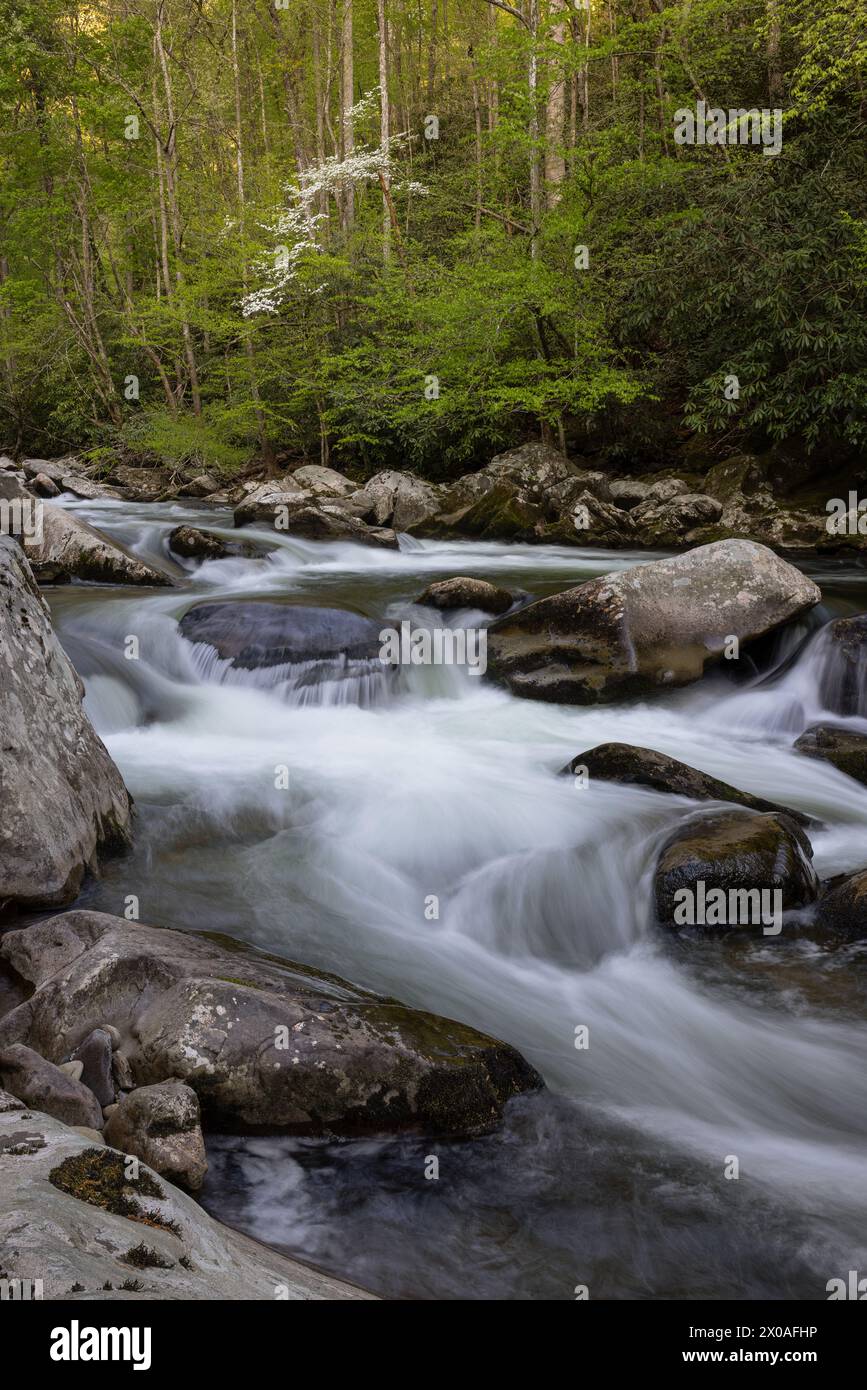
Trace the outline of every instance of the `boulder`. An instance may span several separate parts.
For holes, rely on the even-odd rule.
[[[42,1280],[46,1300],[82,1301],[163,1300],[302,1300],[365,1299],[373,1296],[300,1264],[217,1222],[195,1201],[141,1163],[136,1175],[128,1174],[123,1155],[110,1148],[98,1147],[49,1115],[4,1111],[0,1105],[0,1188],[4,1193],[0,1222],[3,1275],[11,1281]]]
[[[502,614],[512,607],[514,601],[510,592],[483,580],[464,576],[434,582],[415,600],[417,604],[442,610],[457,609],[473,609],[496,614]]]
[[[293,486],[300,489],[309,496],[315,498],[349,497],[356,489],[357,485],[338,471],[322,465],[305,465],[293,471],[291,477]]]
[[[48,612],[21,548],[10,537],[0,537],[0,725],[3,731],[0,762],[0,905],[25,909],[56,907],[70,902],[77,895],[87,868],[98,869],[99,855],[126,849],[130,838],[131,802],[120,774],[82,708],[83,686],[51,628]]]
[[[867,938],[867,869],[838,879],[826,885],[818,903],[815,921],[816,926],[825,934],[860,940]]]
[[[77,1125],[101,1129],[103,1121],[102,1109],[96,1097],[86,1085],[70,1076],[31,1048],[20,1044],[15,1044],[0,1050],[0,1086],[29,1107],[42,1111],[70,1125]]]
[[[819,884],[812,863],[812,848],[802,829],[787,814],[766,814],[742,810],[693,816],[668,838],[660,853],[655,872],[654,891],[657,919],[672,926],[678,924],[676,894],[683,889],[697,894],[718,888],[724,891],[780,891],[782,911],[805,906],[816,899]],[[732,929],[747,922],[729,913],[729,921],[708,922],[711,927]],[[752,929],[761,929],[757,922]]]
[[[119,584],[139,586],[167,586],[172,582],[166,575],[141,561],[122,546],[71,512],[45,502],[42,506],[43,524],[43,538],[41,544],[27,544],[27,554],[37,578],[49,574],[104,584]]]
[[[867,735],[833,725],[819,724],[810,727],[794,742],[794,748],[805,756],[828,762],[858,782],[867,785]]]
[[[397,532],[410,532],[428,522],[437,515],[441,504],[442,489],[412,475],[394,470],[384,470],[372,478],[349,497],[353,510],[367,523],[379,527],[388,526]]]
[[[38,496],[49,499],[59,497],[62,489],[49,477],[43,473],[38,473],[31,480],[30,484],[31,490]]]
[[[112,1070],[112,1041],[107,1031],[101,1028],[96,1028],[89,1033],[71,1054],[69,1060],[81,1062],[82,1066],[81,1080],[96,1097],[101,1108],[114,1103],[116,1096]]]
[[[591,780],[600,780],[640,786],[659,792],[677,795],[693,800],[732,802],[759,812],[786,814],[801,825],[810,824],[810,818],[802,813],[781,806],[738,789],[670,756],[648,748],[613,742],[600,745],[580,753],[561,771],[561,775],[574,775],[577,768],[583,768]]]
[[[210,496],[219,490],[220,484],[211,474],[204,472],[187,479],[178,487],[178,496],[200,498]]]
[[[651,483],[638,479],[628,478],[616,480],[610,483],[610,492],[614,502],[625,509],[631,509],[643,502],[651,495],[652,487]]]
[[[229,547],[218,537],[194,527],[185,525],[177,527],[170,532],[168,539],[170,549],[180,557],[200,560],[224,558],[230,554]]]
[[[707,545],[676,556],[610,574],[535,602],[494,622],[488,630],[488,673],[522,697],[569,703],[598,703],[651,694],[663,688],[686,685],[700,678],[707,666],[720,660],[731,636],[744,645],[812,607],[821,598],[817,585],[765,547],[749,541],[731,540]]]
[[[200,1121],[199,1104],[195,1092],[188,1086],[176,1080],[136,1089],[114,1106],[104,1129],[105,1142],[127,1154],[135,1155],[162,1176],[188,1190],[198,1190],[202,1184],[208,1167]]]
[[[180,634],[190,642],[206,644],[236,668],[249,670],[292,663],[339,658],[374,659],[380,654],[380,624],[349,610],[321,608],[297,604],[252,600],[201,603],[188,610],[179,621]]]
[[[681,543],[693,529],[719,521],[724,508],[717,499],[703,494],[684,492],[679,493],[667,500],[657,501],[651,498],[635,507],[629,514],[637,526],[643,544],[658,547],[675,546]]]
[[[58,1061],[103,1020],[117,1028],[137,1086],[147,1086],[171,1079],[182,1080],[197,1093],[205,1126],[227,1132],[358,1133],[409,1131],[469,1136],[497,1126],[508,1098],[541,1085],[538,1075],[514,1048],[462,1024],[404,1006],[329,975],[239,946],[238,942],[146,926],[96,912],[76,911],[7,933],[0,941],[0,954],[32,988],[32,995],[0,1019],[0,1047],[21,1041]]]

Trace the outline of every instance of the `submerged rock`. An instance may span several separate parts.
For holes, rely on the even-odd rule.
[[[159,1174],[189,1190],[199,1190],[208,1168],[200,1120],[199,1104],[195,1093],[189,1086],[177,1081],[167,1081],[134,1090],[114,1107],[105,1127],[104,1138],[107,1144],[140,1158]]]
[[[0,537],[0,721],[3,731],[0,752],[0,906],[27,909],[63,906],[77,896],[86,868],[97,868],[100,854],[120,851],[130,843],[131,802],[120,774],[82,708],[83,686],[51,629],[48,613],[21,548],[10,537]]]
[[[29,1047],[21,1044],[15,1044],[0,1051],[0,1086],[27,1106],[42,1111],[67,1124],[101,1129],[103,1121],[102,1108],[96,1097],[87,1085],[70,1075]]]
[[[867,716],[867,613],[836,619],[826,625],[817,637],[814,651],[822,663],[819,693],[823,706],[833,713],[843,716]]]
[[[761,636],[815,605],[821,596],[816,585],[764,546],[739,539],[703,546],[679,556],[616,572],[535,602],[496,621],[488,630],[488,671],[519,696],[550,701],[581,704],[607,702],[691,683],[701,677],[707,666],[720,660],[733,636],[741,645]]]
[[[349,610],[321,608],[296,604],[252,600],[196,604],[181,618],[179,626],[182,636],[192,643],[203,643],[213,648],[217,655],[240,669],[252,669],[316,660],[377,658],[380,651],[380,624]]]
[[[676,911],[683,900],[679,895],[685,889],[697,903],[709,890],[780,893],[779,903],[782,912],[814,902],[819,884],[812,863],[812,848],[802,829],[787,814],[762,814],[743,810],[691,817],[670,836],[661,850],[655,873],[654,894],[658,920],[671,925],[692,924]],[[732,930],[746,928],[761,931],[762,925],[742,910],[738,913],[727,912],[727,920],[706,922],[713,929]],[[743,910],[746,905],[742,899],[736,906]]]
[[[693,800],[712,801],[729,801],[760,812],[786,814],[802,826],[810,823],[810,817],[738,789],[668,755],[643,747],[614,742],[600,745],[579,754],[563,769],[561,775],[573,774],[577,768],[585,768],[589,778],[646,787],[655,791],[682,796]]]
[[[415,600],[416,604],[443,610],[469,608],[496,614],[502,614],[512,607],[514,600],[510,592],[481,579],[460,576],[434,582]]]
[[[810,727],[794,742],[794,748],[807,757],[828,762],[858,782],[867,784],[867,735],[833,725],[819,724]]]
[[[46,1300],[300,1300],[367,1299],[374,1296],[304,1266],[213,1220],[196,1201],[142,1164],[136,1174],[129,1174],[122,1154],[110,1148],[95,1148],[92,1142],[46,1114],[23,1114],[0,1103],[0,1188],[4,1193],[0,1223],[3,1275],[11,1281],[42,1280]]]
[[[140,925],[100,913],[76,911],[7,934],[0,942],[0,954],[33,989],[32,995],[0,1021],[0,1046],[20,1041],[58,1060],[103,1020],[121,1031],[121,1048],[138,1087],[180,1078],[197,1093],[206,1126],[231,1132],[370,1133],[409,1130],[435,1134],[471,1135],[495,1128],[510,1097],[541,1086],[540,1077],[514,1048],[460,1023],[414,1009],[300,965],[198,935]]]

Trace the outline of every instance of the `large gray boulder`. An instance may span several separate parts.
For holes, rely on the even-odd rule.
[[[16,1044],[0,1050],[0,1086],[28,1106],[46,1113],[71,1126],[83,1126],[100,1129],[103,1123],[102,1107],[93,1093],[82,1081],[75,1079],[32,1049],[22,1044]]]
[[[155,1085],[140,1087],[121,1100],[109,1117],[104,1130],[105,1143],[139,1158],[161,1175],[189,1190],[199,1190],[208,1168],[200,1120],[200,1108],[196,1094],[190,1087],[178,1081],[167,1081]]]
[[[0,905],[29,909],[62,906],[76,897],[87,868],[98,869],[99,855],[125,849],[130,839],[131,802],[120,774],[82,710],[83,686],[52,630],[48,613],[21,548],[10,537],[0,537],[0,725],[4,734],[0,743]]]
[[[120,1151],[99,1147],[50,1116],[7,1107],[0,1096],[0,1244],[4,1277],[11,1281],[41,1280],[45,1300],[103,1301],[108,1300],[283,1300],[366,1299],[374,1296],[294,1261],[213,1220],[196,1201],[142,1164],[131,1172]]]
[[[579,467],[550,445],[532,441],[495,457],[483,470],[465,475],[442,494],[442,512],[435,527],[439,531],[488,539],[509,539],[519,541],[565,541],[576,544],[607,542],[613,515],[604,506],[596,507],[593,503],[610,504],[612,500],[608,479],[601,473]],[[621,537],[629,526],[620,513]]]
[[[495,1128],[508,1098],[541,1085],[537,1072],[511,1047],[460,1023],[424,1013],[356,987],[339,978],[204,936],[145,926],[99,913],[76,911],[7,934],[0,942],[0,954],[34,992],[0,1021],[0,1046],[22,1041],[51,1059],[60,1059],[99,1024],[112,1024],[121,1034],[119,1054],[127,1059],[137,1087],[175,1078],[185,1081],[198,1095],[205,1126],[235,1132],[346,1133],[412,1131],[470,1135]]]
[[[814,606],[822,595],[815,584],[764,546],[741,539],[708,544],[680,555],[613,573],[541,600],[497,620],[488,630],[488,673],[522,697],[581,704],[609,702],[690,683],[700,678],[708,666],[720,660],[732,636],[745,645]]]

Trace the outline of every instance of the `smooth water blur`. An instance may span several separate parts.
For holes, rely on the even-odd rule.
[[[178,636],[177,618],[202,598],[275,597],[350,608],[390,624],[426,614],[412,602],[433,578],[468,573],[537,596],[655,556],[496,544],[403,542],[400,552],[303,541],[248,527],[240,534],[262,554],[208,562],[183,576],[165,548],[169,529],[188,522],[237,541],[230,516],[197,505],[73,504],[78,512],[183,579],[182,589],[142,592],[72,586],[51,593],[57,630],[86,682],[88,711],[135,795],[139,814],[135,852],[88,888],[83,902],[115,913],[136,893],[144,920],[191,929],[216,929],[483,1028],[513,1043],[542,1071],[551,1092],[515,1103],[502,1133],[476,1142],[215,1140],[205,1203],[257,1235],[388,1294],[409,1297],[572,1297],[575,1283],[589,1283],[592,1297],[825,1297],[825,1281],[867,1261],[867,1104],[862,947],[830,953],[795,932],[777,941],[696,943],[695,950],[660,938],[650,924],[650,885],[658,844],[693,803],[605,782],[581,787],[556,773],[578,753],[610,739],[646,745],[818,819],[811,835],[820,876],[867,865],[867,790],[828,765],[798,756],[791,742],[821,715],[822,621],[866,606],[867,576],[837,565],[811,571],[824,588],[822,611],[783,634],[752,679],[738,683],[721,671],[692,688],[631,705],[588,709],[525,702],[458,669],[234,671]],[[424,1180],[425,1154],[440,1156],[440,1181]],[[289,766],[289,791],[275,788],[275,769]],[[739,1180],[722,1176],[730,1155],[739,1158]],[[575,1049],[578,1026],[589,1027],[589,1048]],[[138,637],[139,659],[124,657],[128,636]],[[440,917],[431,922],[425,906],[436,895]]]

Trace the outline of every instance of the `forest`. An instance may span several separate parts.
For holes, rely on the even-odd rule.
[[[847,457],[861,452],[867,433],[867,91],[867,0],[410,0],[0,0],[5,56],[0,73],[3,179],[0,206],[0,445],[16,455],[72,453],[232,472],[256,459],[268,469],[300,459],[369,474],[386,465],[447,481],[526,438],[640,472],[682,451],[707,458],[735,446]],[[682,138],[683,112],[777,112],[779,146]]]

